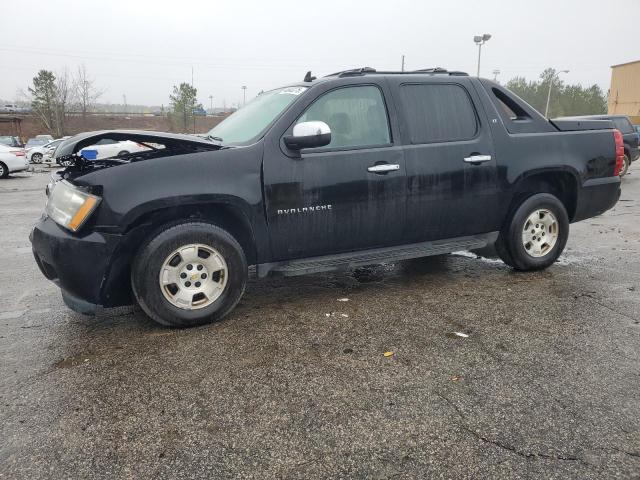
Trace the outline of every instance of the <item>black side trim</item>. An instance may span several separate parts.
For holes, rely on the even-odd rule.
[[[408,259],[449,253],[463,249],[475,249],[484,247],[496,241],[499,232],[493,232],[485,234],[404,245],[331,255],[292,260],[285,262],[258,264],[257,269],[259,277],[264,277],[271,272],[287,276],[292,276],[351,268],[357,266],[391,262]]]

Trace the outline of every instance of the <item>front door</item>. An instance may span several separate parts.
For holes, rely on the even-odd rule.
[[[288,151],[282,141],[276,154],[265,154],[263,166],[267,216],[273,260],[281,260],[317,256],[401,244],[406,215],[406,178],[402,147],[394,146],[383,89],[378,85],[367,84],[346,86],[322,93],[306,108],[285,134],[290,133],[295,123],[317,120],[327,123],[331,129],[332,141],[327,147],[303,150],[298,154]]]

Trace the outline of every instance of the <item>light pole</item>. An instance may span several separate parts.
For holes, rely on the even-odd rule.
[[[213,109],[213,95],[211,95],[209,96],[210,102],[210,106],[212,116],[214,112]]]
[[[492,72],[494,76],[494,82],[497,82],[497,76],[502,72],[498,69],[496,69]]]
[[[241,87],[243,91],[243,106],[246,105],[246,92],[247,86],[245,85]]]
[[[550,104],[550,100],[553,83],[555,78],[558,77],[560,73],[569,73],[569,70],[562,70],[558,72],[553,74],[550,79],[550,83],[549,87],[548,94],[545,111],[545,117],[548,118],[548,113]]]
[[[474,36],[474,41],[478,46],[479,50],[478,51],[477,74],[478,78],[480,75],[481,51],[481,46],[485,43],[492,37],[491,34],[484,34],[482,35]]]

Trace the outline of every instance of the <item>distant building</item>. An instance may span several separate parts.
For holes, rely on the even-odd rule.
[[[608,113],[628,115],[634,124],[640,124],[640,60],[611,66],[612,70],[611,85],[608,100]]]

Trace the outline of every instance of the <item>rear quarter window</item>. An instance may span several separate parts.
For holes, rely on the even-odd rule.
[[[462,86],[454,84],[405,84],[400,87],[402,105],[407,119],[411,144],[461,141],[475,138],[478,128],[478,122],[476,112],[467,92]]]

